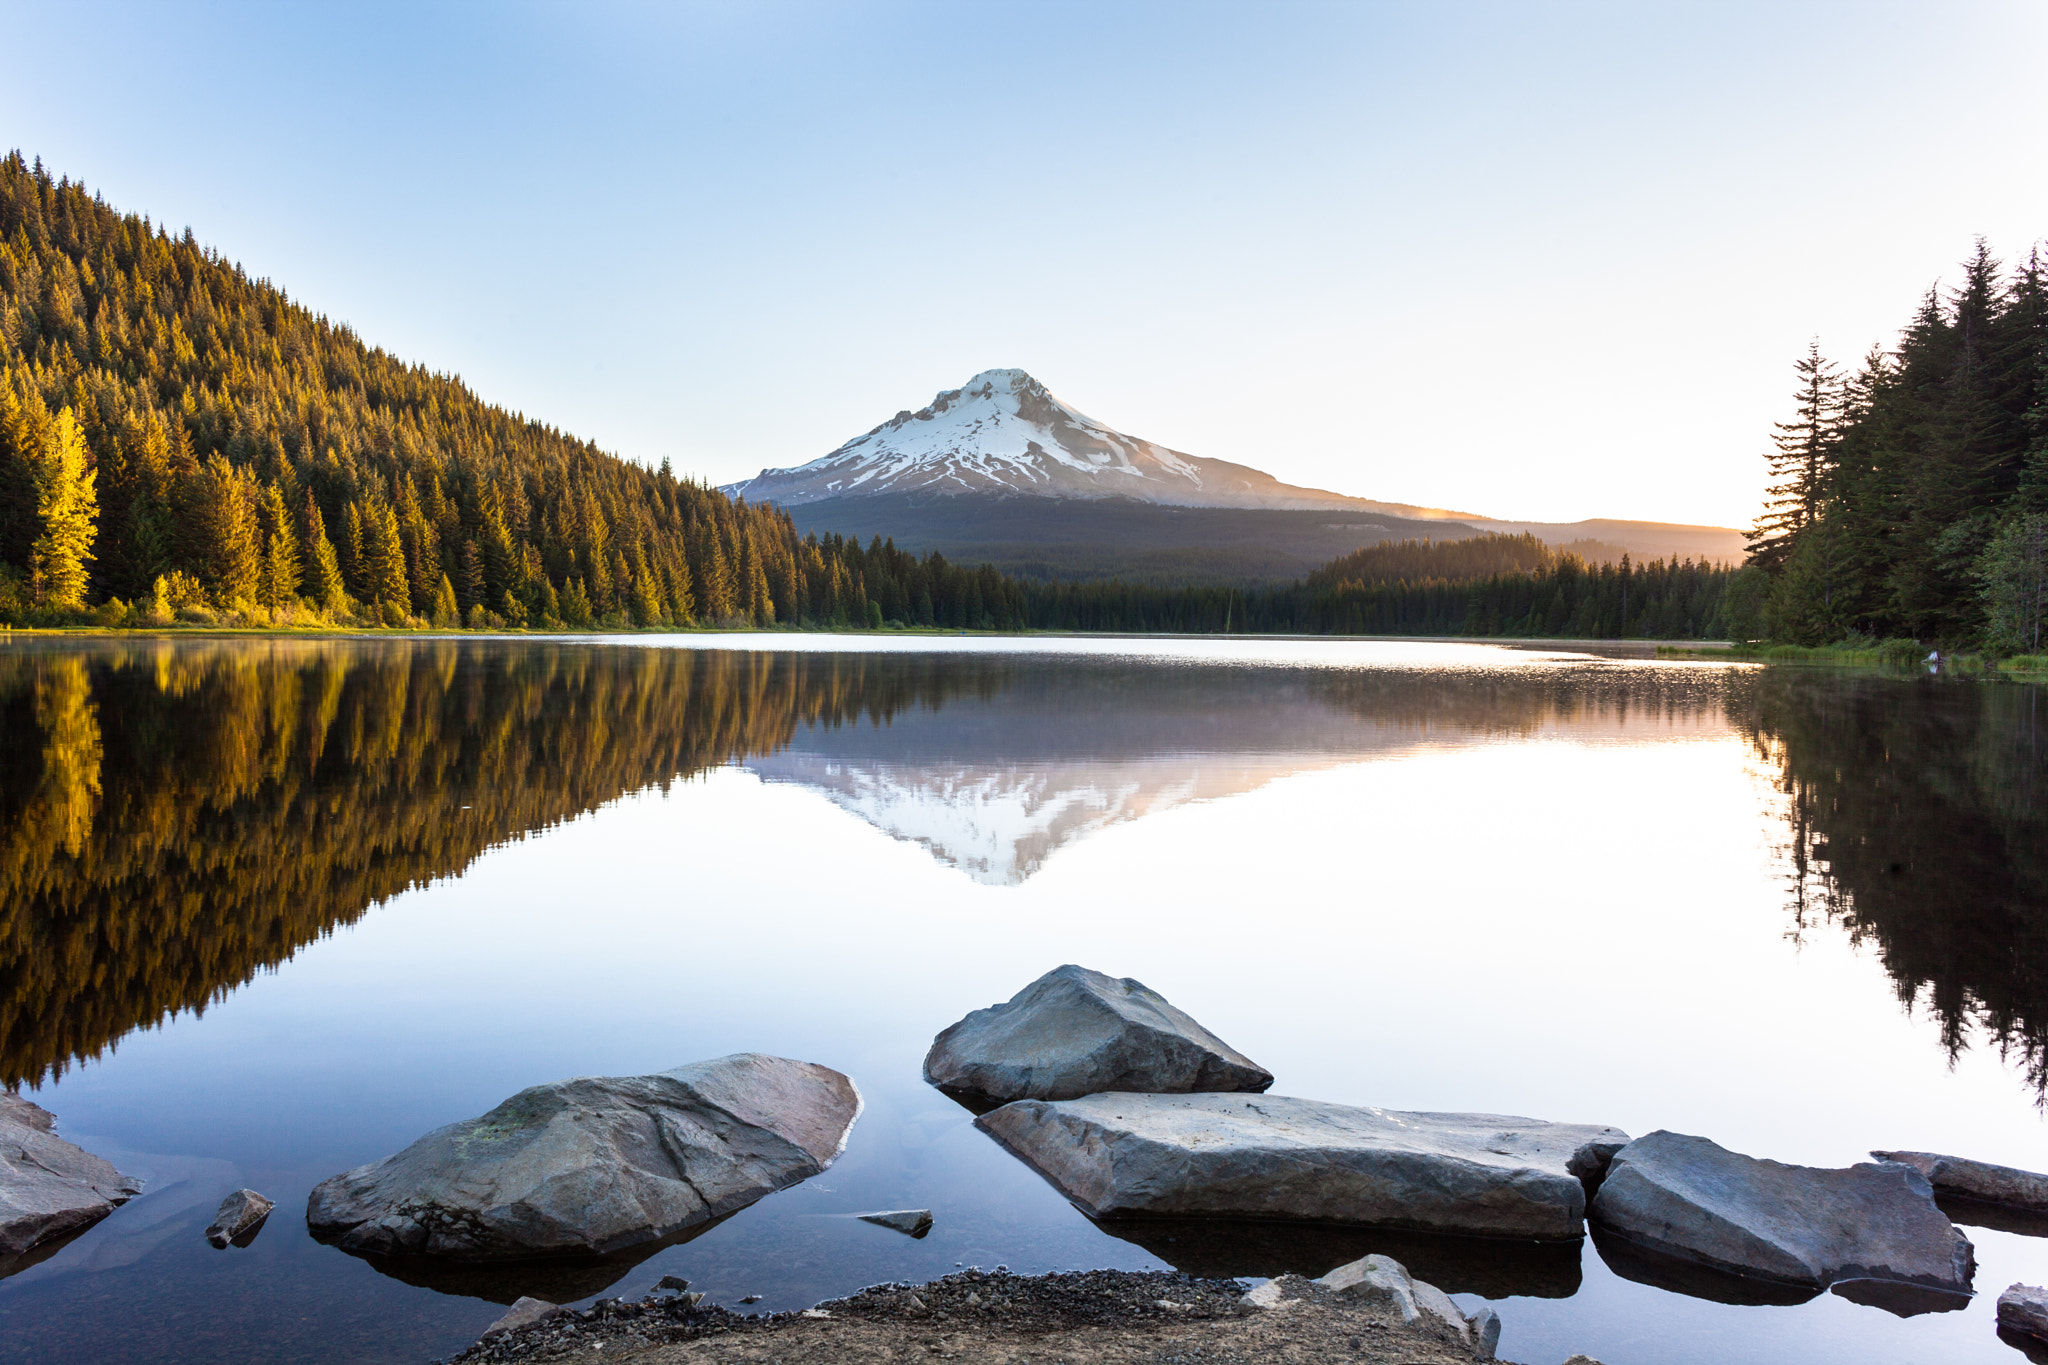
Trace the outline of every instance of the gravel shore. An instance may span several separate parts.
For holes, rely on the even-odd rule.
[[[607,1300],[475,1344],[446,1365],[593,1359],[642,1365],[725,1365],[726,1361],[779,1365],[958,1360],[1004,1365],[1166,1364],[1267,1365],[1271,1362],[1359,1362],[1363,1365],[1448,1365],[1475,1360],[1472,1349],[1428,1317],[1405,1325],[1389,1304],[1336,1294],[1297,1276],[1280,1281],[1282,1305],[1264,1310],[1244,1301],[1245,1284],[1169,1273],[1101,1271],[1022,1276],[977,1268],[920,1285],[879,1285],[800,1313],[745,1315],[671,1294],[635,1301]]]

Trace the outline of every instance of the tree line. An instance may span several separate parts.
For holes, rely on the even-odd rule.
[[[1874,348],[1847,373],[1822,356],[1816,344],[1797,363],[1793,416],[1773,430],[1768,505],[1752,533],[1747,569],[1736,586],[1731,620],[1743,636],[1819,646],[1855,637],[1902,639],[2010,653],[2040,653],[2048,602],[2048,263],[2037,246],[2017,268],[2004,269],[1981,239],[1953,288],[1930,287],[1893,349]]]

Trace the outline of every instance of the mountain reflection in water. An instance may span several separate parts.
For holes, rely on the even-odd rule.
[[[459,874],[483,852],[635,792],[735,761],[770,781],[803,786],[986,884],[1019,884],[1071,841],[1182,803],[1232,796],[1297,772],[1479,740],[1737,727],[1774,769],[1784,796],[1786,860],[1795,933],[1829,920],[1878,950],[1908,1007],[1934,1012],[1953,1051],[1975,1026],[2025,1063],[2038,1093],[2048,1082],[2048,819],[2037,689],[1768,670],[1377,670],[1136,664],[1113,658],[654,649],[540,641],[157,641],[89,647],[10,646],[0,662],[0,1082],[36,1082],[179,1010],[196,1009],[407,888]]]

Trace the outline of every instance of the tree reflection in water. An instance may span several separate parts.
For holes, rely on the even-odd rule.
[[[1907,1009],[1930,1013],[1952,1058],[1967,1048],[1973,1028],[2025,1072],[2040,1101],[2048,1104],[2048,766],[2040,687],[1776,669],[1757,672],[1730,695],[1731,718],[1773,770],[1784,799],[1784,852],[1795,940],[1822,922],[1841,926],[1858,946],[1875,949]]]
[[[181,1009],[200,1009],[302,946],[409,888],[458,874],[487,848],[574,817],[622,795],[786,744],[798,725],[887,720],[895,711],[989,684],[985,674],[844,656],[631,649],[540,642],[372,641],[220,641],[6,649],[0,667],[0,1084],[36,1083]]]

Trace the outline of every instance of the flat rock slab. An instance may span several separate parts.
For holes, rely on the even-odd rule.
[[[1070,963],[1043,975],[1005,1003],[971,1013],[938,1035],[924,1062],[924,1079],[976,1107],[1029,1098],[1062,1100],[1105,1091],[1168,1093],[1265,1091],[1274,1076],[1232,1048],[1155,991],[1130,978],[1117,979]]]
[[[1878,1161],[1906,1164],[1923,1174],[1938,1195],[1950,1195],[2025,1210],[2048,1213],[2048,1175],[1947,1155],[1907,1151],[1874,1151],[1870,1154]]]
[[[40,1245],[81,1232],[141,1191],[141,1181],[119,1173],[109,1162],[55,1136],[53,1115],[13,1092],[0,1092],[0,1276],[27,1265],[29,1252]]]
[[[749,1052],[645,1076],[577,1079],[528,1088],[483,1116],[438,1129],[392,1157],[337,1175],[314,1189],[306,1218],[314,1237],[362,1254],[441,1257],[461,1261],[598,1256],[662,1239],[726,1215],[822,1171],[836,1159],[861,1108],[860,1096],[849,1078],[822,1066]]]
[[[1101,1094],[1063,1101],[1020,1100],[983,1115],[976,1123],[1093,1217],[1172,1216],[1265,1218],[1533,1239],[1571,1239],[1584,1235],[1585,1187],[1570,1167],[1583,1148],[1627,1142],[1620,1130],[1499,1115],[1418,1113],[1354,1107],[1281,1096]]]
[[[232,1245],[245,1247],[252,1243],[274,1206],[274,1202],[256,1191],[244,1188],[236,1191],[224,1198],[212,1222],[204,1232],[208,1242],[219,1250]]]
[[[1704,1138],[1660,1131],[1637,1140],[1616,1154],[1593,1202],[1592,1217],[1601,1230],[1657,1252],[1716,1269],[1793,1286],[1823,1288],[1842,1280],[1887,1281],[1967,1294],[1974,1269],[1973,1247],[1935,1205],[1927,1179],[1906,1165],[1866,1163],[1839,1169],[1794,1166],[1733,1153]]]

